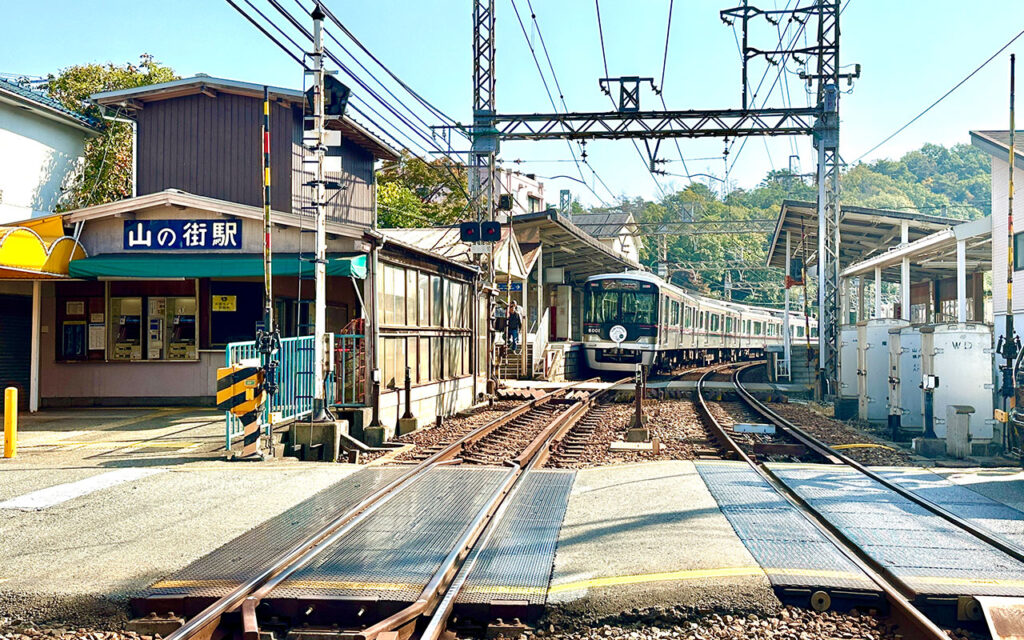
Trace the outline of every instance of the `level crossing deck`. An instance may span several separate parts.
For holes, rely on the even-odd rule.
[[[904,584],[920,599],[977,595],[1024,596],[1024,565],[908,499],[855,470],[823,465],[770,464],[771,471],[833,526]]]

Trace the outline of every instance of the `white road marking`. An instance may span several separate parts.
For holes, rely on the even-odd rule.
[[[42,510],[97,491],[164,472],[167,469],[153,468],[125,468],[104,473],[74,482],[62,484],[31,492],[5,501],[0,502],[0,509]]]

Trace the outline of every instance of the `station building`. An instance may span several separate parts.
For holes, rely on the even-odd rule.
[[[2,340],[37,346],[29,360],[38,374],[24,386],[33,407],[112,405],[213,405],[216,371],[227,359],[245,354],[262,318],[263,283],[262,128],[263,85],[199,76],[166,83],[95,95],[93,100],[134,121],[137,151],[134,171],[135,197],[23,222],[4,229],[5,248],[0,260],[0,287],[27,289],[30,310],[19,331],[5,324]],[[327,204],[328,302],[327,327],[334,341],[333,401],[360,427],[373,409],[372,379],[379,371],[381,420],[394,416],[407,365],[412,371],[418,413],[429,420],[467,408],[481,391],[474,340],[481,317],[471,307],[479,284],[475,267],[388,237],[376,229],[375,161],[400,157],[381,138],[347,116],[328,123],[327,178],[336,184]],[[312,332],[312,166],[302,145],[304,96],[300,91],[271,87],[271,141],[273,277],[274,304],[293,372],[282,388],[293,399],[276,417],[298,414],[309,403],[312,356],[298,340]]]

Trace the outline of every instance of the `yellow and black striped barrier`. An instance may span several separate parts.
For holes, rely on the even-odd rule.
[[[265,396],[263,384],[264,376],[262,367],[237,363],[230,366],[217,369],[217,408],[231,413],[238,417],[243,426],[243,444],[240,457],[244,458],[259,455],[260,421]]]

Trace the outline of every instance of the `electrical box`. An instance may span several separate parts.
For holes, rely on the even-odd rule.
[[[571,338],[572,328],[572,287],[568,285],[558,285],[556,289],[556,340],[567,340]]]
[[[546,267],[543,271],[544,284],[563,284],[565,281],[565,267]]]

